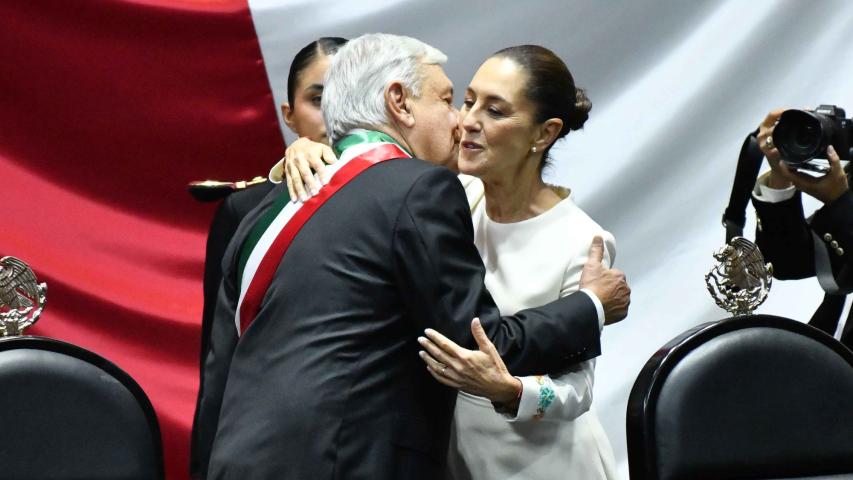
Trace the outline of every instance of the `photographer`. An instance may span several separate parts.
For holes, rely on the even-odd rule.
[[[757,141],[770,166],[770,171],[758,179],[754,187],[752,200],[757,214],[756,242],[767,260],[773,263],[775,277],[779,279],[798,279],[817,276],[823,289],[827,292],[823,301],[808,324],[840,339],[846,346],[853,348],[853,322],[850,318],[850,300],[847,294],[852,290],[851,267],[853,252],[853,194],[849,189],[849,181],[835,150],[831,145],[825,150],[831,168],[824,176],[816,177],[799,172],[781,160],[781,155],[774,142],[773,133],[784,109],[770,111],[758,129]],[[824,204],[807,220],[804,215],[801,193],[806,193]]]

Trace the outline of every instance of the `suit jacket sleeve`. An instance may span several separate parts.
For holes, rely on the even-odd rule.
[[[234,320],[236,312],[237,287],[233,279],[224,277],[219,290],[212,326],[209,349],[203,368],[202,383],[199,390],[199,397],[194,424],[194,430],[191,472],[194,478],[205,478],[215,436],[228,374],[238,338]]]
[[[234,196],[228,196],[218,207],[212,221],[207,239],[204,269],[203,292],[204,298],[201,331],[199,371],[200,375],[199,389],[191,438],[190,459],[190,472],[195,476],[201,471],[199,445],[198,416],[200,411],[201,401],[204,394],[204,370],[205,361],[209,348],[212,324],[217,301],[217,296],[222,279],[222,269],[221,264],[226,249],[240,222],[241,217],[235,210],[232,200]]]
[[[204,296],[200,365],[204,365],[205,358],[208,348],[212,320],[217,300],[217,296],[222,278],[222,269],[221,264],[226,249],[242,218],[235,210],[232,200],[234,196],[228,196],[220,205],[215,214],[207,237],[203,288]]]
[[[811,220],[810,226],[821,242],[821,248],[826,248],[828,256],[836,282],[843,288],[848,288],[853,280],[853,262],[850,257],[853,253],[853,192],[848,190],[841,197],[817,210]]]
[[[233,193],[223,200],[215,214],[207,237],[204,278],[204,305],[202,321],[202,332],[200,365],[204,365],[206,355],[208,348],[212,321],[217,300],[217,296],[222,278],[222,261],[229,243],[234,236],[242,220],[253,209],[271,192],[275,185],[265,182]]]
[[[798,279],[810,277],[815,275],[814,257],[814,246],[809,226],[805,219],[802,203],[801,192],[797,191],[792,198],[778,203],[771,203],[752,198],[758,220],[756,231],[756,243],[767,261],[773,264],[773,276],[779,279]]]
[[[434,328],[465,348],[476,348],[470,329],[471,319],[477,315],[512,374],[525,375],[562,372],[577,364],[600,354],[600,333],[596,310],[591,299],[580,291],[541,307],[524,310],[510,316],[501,316],[484,283],[485,268],[473,242],[473,227],[464,190],[454,174],[443,168],[425,170],[412,185],[398,213],[393,242],[396,272],[409,317],[415,320],[420,328]]]
[[[190,447],[190,473],[193,478],[206,478],[208,465],[219,418],[228,372],[237,342],[237,332],[234,322],[236,306],[234,301],[237,297],[235,281],[222,275],[222,264],[229,244],[242,218],[228,197],[217,211],[208,236],[208,247],[205,262],[205,307],[202,329],[201,373]],[[207,283],[215,273],[216,288]]]

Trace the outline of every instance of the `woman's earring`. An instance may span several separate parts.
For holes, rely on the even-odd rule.
[[[531,149],[532,152],[535,153],[537,152],[537,147],[535,146],[534,145]]]

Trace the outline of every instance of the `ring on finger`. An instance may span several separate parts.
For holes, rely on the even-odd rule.
[[[765,139],[765,147],[769,149],[770,149],[774,148],[774,144],[772,136],[767,136]]]

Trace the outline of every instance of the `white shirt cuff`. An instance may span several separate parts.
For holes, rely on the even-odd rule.
[[[504,414],[505,419],[510,422],[521,420],[530,419],[536,415],[539,403],[540,389],[541,387],[534,376],[529,376],[525,377],[516,377],[522,382],[522,392],[517,412],[515,416]]]
[[[769,203],[777,203],[782,202],[791,198],[795,195],[796,189],[793,185],[783,189],[775,189],[768,186],[767,183],[769,176],[767,175],[763,175],[757,180],[755,188],[753,190],[753,196],[758,200]]]
[[[589,296],[593,303],[596,309],[599,325],[599,329],[602,330],[604,325],[605,318],[605,314],[603,305],[599,298],[590,290],[585,288],[581,288],[579,292],[583,292]]]

